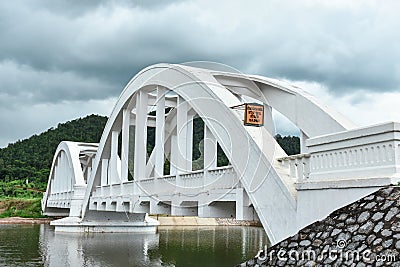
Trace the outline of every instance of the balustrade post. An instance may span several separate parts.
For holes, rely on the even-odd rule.
[[[311,169],[310,166],[310,156],[306,156],[304,157],[303,158],[303,165],[304,179],[308,179],[310,174]]]
[[[297,181],[299,182],[303,181],[303,162],[302,157],[297,157],[296,159],[297,175]]]
[[[294,179],[298,178],[296,176],[296,163],[295,159],[291,158],[289,159],[290,173],[290,177]]]

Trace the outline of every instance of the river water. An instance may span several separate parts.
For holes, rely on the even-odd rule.
[[[267,242],[267,238],[262,228],[258,227],[229,226],[205,227],[159,227],[157,234],[129,233],[120,234],[116,233],[76,234],[66,233],[55,233],[54,228],[48,225],[0,225],[0,266],[93,266],[216,266],[220,267],[227,266],[234,266],[254,256]]]

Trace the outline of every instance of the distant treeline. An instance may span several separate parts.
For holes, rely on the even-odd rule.
[[[299,137],[295,136],[285,136],[283,137],[279,134],[278,133],[275,137],[275,138],[278,143],[288,155],[292,155],[299,154],[300,152],[300,141]]]
[[[27,190],[27,188],[45,190],[54,154],[58,144],[62,141],[91,142],[95,143],[99,142],[105,125],[107,121],[107,117],[95,115],[89,115],[89,116],[64,123],[60,123],[56,128],[51,128],[44,132],[38,135],[34,135],[27,139],[10,144],[5,148],[0,149],[0,197],[9,196],[28,197],[37,196],[41,193],[33,190]],[[195,119],[194,123],[193,150],[194,169],[199,168],[202,164],[201,153],[204,134],[204,122],[200,119]],[[299,153],[300,149],[299,138],[295,136],[285,136],[277,135],[276,139],[283,149],[290,155]],[[219,146],[217,156],[218,166],[226,165],[228,160]],[[149,144],[148,151],[150,152],[154,146],[154,129],[149,128],[148,135]]]

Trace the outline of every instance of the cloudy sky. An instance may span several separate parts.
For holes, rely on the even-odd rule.
[[[315,0],[293,1],[231,1],[130,1],[15,0],[0,2],[0,147],[43,131],[62,122],[94,113],[108,115],[124,86],[134,74],[144,67],[159,62],[178,63],[197,60],[220,62],[231,66],[245,73],[257,74],[292,81],[318,97],[360,125],[365,125],[393,120],[400,121],[400,20],[398,15],[400,1],[332,1]],[[283,133],[293,133],[293,127],[281,121],[278,129]]]

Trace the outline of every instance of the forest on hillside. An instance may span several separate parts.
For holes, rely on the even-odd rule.
[[[102,132],[108,118],[96,115],[89,115],[89,116],[64,123],[60,123],[56,128],[51,128],[44,132],[38,135],[34,135],[27,139],[18,141],[9,145],[5,148],[0,149],[0,196],[35,196],[41,193],[39,192],[25,189],[32,188],[40,190],[45,190],[54,154],[60,141],[70,141],[99,142]]]
[[[90,116],[58,124],[56,128],[51,128],[44,132],[38,135],[34,135],[27,139],[18,141],[9,145],[5,148],[0,149],[0,197],[8,196],[19,197],[41,197],[41,191],[45,190],[54,154],[58,145],[62,141],[88,142],[99,143],[104,127],[107,121],[107,117],[95,115],[88,115]],[[193,168],[198,169],[202,164],[201,158],[202,142],[204,135],[204,124],[202,120],[198,118],[194,120],[193,139]],[[295,136],[285,136],[277,135],[276,139],[283,149],[290,155],[299,153],[300,149],[299,138]],[[218,145],[217,156],[217,161],[219,167],[228,164],[228,160]],[[154,128],[149,128],[148,133],[148,153],[154,148]]]

